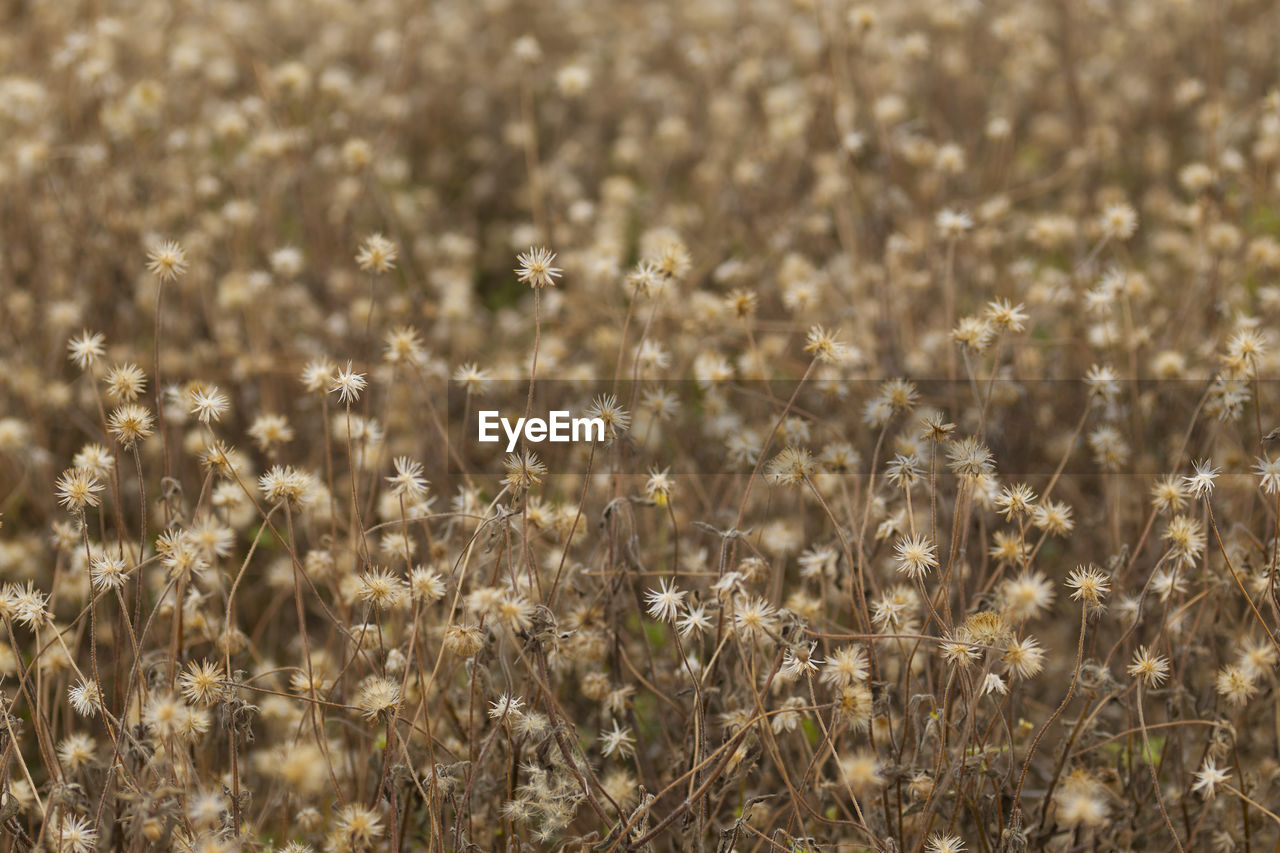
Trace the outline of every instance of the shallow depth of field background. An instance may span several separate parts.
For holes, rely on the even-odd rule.
[[[685,2],[8,0],[0,5],[0,850],[433,851],[1274,851],[1280,843],[1280,592],[1276,587],[1280,497],[1280,90],[1280,8],[1264,0],[689,0]],[[478,410],[542,414],[554,400],[609,421],[608,443],[502,452],[473,440]]]

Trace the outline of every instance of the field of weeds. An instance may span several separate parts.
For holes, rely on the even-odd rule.
[[[1280,850],[1280,335],[1280,6],[1266,0],[6,0],[0,8],[0,851],[451,851],[967,853]],[[575,442],[545,442],[528,423],[558,410],[598,425]],[[494,418],[527,419],[511,440],[481,441]]]

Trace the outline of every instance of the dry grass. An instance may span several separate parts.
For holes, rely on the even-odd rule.
[[[482,0],[0,3],[0,619],[0,846],[8,850],[189,850],[1002,851],[1280,849],[1279,592],[1280,458],[1273,460],[1280,357],[1280,95],[1273,90],[1280,9],[1266,0],[849,0],[630,2]],[[556,401],[606,418],[609,442],[502,452],[474,439],[478,410],[541,414]]]

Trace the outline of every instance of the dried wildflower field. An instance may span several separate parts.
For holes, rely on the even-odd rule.
[[[1280,10],[1271,0],[699,0],[636,3],[571,0],[46,2],[0,3],[0,850],[13,851],[868,851],[903,853],[1280,850],[1280,432],[1280,75],[1275,56]],[[603,422],[600,441],[481,443],[481,417],[545,417],[554,409]]]

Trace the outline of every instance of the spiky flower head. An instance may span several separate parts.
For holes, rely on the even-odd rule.
[[[536,289],[554,286],[562,271],[552,265],[556,259],[556,254],[543,247],[532,247],[528,250],[518,255],[517,260],[518,265],[515,272],[519,281],[527,284],[532,288]]]
[[[354,371],[352,361],[348,361],[345,369],[338,370],[333,377],[328,390],[332,393],[336,393],[342,403],[349,405],[359,400],[360,393],[367,387],[367,381],[364,374]]]
[[[422,477],[423,467],[419,462],[404,456],[395,458],[393,465],[396,474],[386,478],[392,493],[396,496],[411,501],[420,499],[427,493],[428,481]]]
[[[514,720],[524,715],[524,699],[503,694],[491,702],[488,711],[488,715],[492,720],[501,721]]]
[[[380,676],[370,676],[363,681],[358,691],[355,703],[356,708],[369,720],[384,718],[395,712],[401,700],[400,686],[395,680]]]
[[[507,473],[503,481],[516,489],[526,489],[535,484],[541,483],[548,470],[537,454],[531,451],[524,451],[510,454],[504,463]]]
[[[836,332],[825,329],[818,324],[810,328],[807,334],[804,351],[810,354],[818,361],[831,364],[841,363],[847,355],[847,348],[838,338]]]
[[[70,340],[67,345],[69,359],[78,367],[83,370],[87,369],[105,354],[105,338],[102,334],[85,330],[77,337]]]
[[[1220,469],[1212,466],[1208,459],[1197,460],[1193,465],[1193,474],[1183,478],[1184,484],[1194,497],[1201,498],[1207,498],[1212,492]]]
[[[1094,566],[1080,566],[1069,574],[1066,585],[1073,590],[1071,598],[1078,601],[1082,600],[1091,605],[1098,606],[1109,592],[1110,580]]]
[[[179,679],[181,690],[187,701],[195,705],[205,706],[213,704],[224,693],[226,681],[221,665],[215,662],[207,661],[190,663]]]
[[[195,415],[202,425],[219,421],[229,408],[229,401],[226,395],[215,385],[208,385],[200,384],[191,391],[189,405],[189,413]]]
[[[100,506],[101,500],[98,494],[104,487],[96,475],[84,468],[72,468],[67,470],[60,476],[55,485],[60,504],[68,511],[74,513],[82,513],[85,509]]]
[[[669,584],[665,579],[660,579],[658,590],[652,589],[648,590],[645,597],[648,605],[647,612],[653,618],[659,621],[674,623],[684,603],[687,592],[678,590],[673,582]]]
[[[600,738],[602,745],[601,750],[603,755],[607,757],[615,756],[624,757],[634,754],[635,742],[630,730],[621,727],[615,719],[612,723],[612,728],[601,733]]]
[[[108,418],[108,432],[126,449],[131,449],[154,433],[154,419],[152,413],[146,407],[133,403],[127,403],[114,410]]]
[[[97,682],[80,680],[68,689],[68,700],[75,713],[83,717],[93,717],[101,707],[102,701],[101,692]]]
[[[1156,687],[1162,684],[1168,675],[1170,665],[1168,659],[1155,653],[1148,646],[1141,646],[1134,656],[1132,663],[1128,666],[1127,671],[1130,676],[1141,681],[1148,687]]]
[[[132,363],[127,363],[114,366],[107,373],[105,381],[108,396],[114,401],[130,403],[136,401],[146,387],[146,380],[145,375],[137,365]]]
[[[901,538],[895,546],[895,550],[897,557],[897,570],[913,579],[919,579],[925,576],[931,569],[937,568],[938,564],[935,545],[921,535]]]
[[[382,274],[394,269],[398,256],[398,251],[396,245],[381,233],[372,233],[362,243],[356,257],[357,264],[362,271]]]
[[[1216,794],[1217,788],[1225,784],[1231,775],[1228,770],[1218,767],[1216,761],[1213,757],[1207,757],[1200,770],[1194,774],[1194,781],[1191,787],[1192,791],[1200,794],[1206,800],[1212,800]]]
[[[188,268],[187,257],[185,251],[181,245],[175,241],[170,240],[159,243],[147,252],[147,269],[162,282],[171,282],[185,274]]]
[[[769,483],[794,487],[803,483],[816,467],[810,450],[793,445],[785,448],[765,465],[765,478]]]

